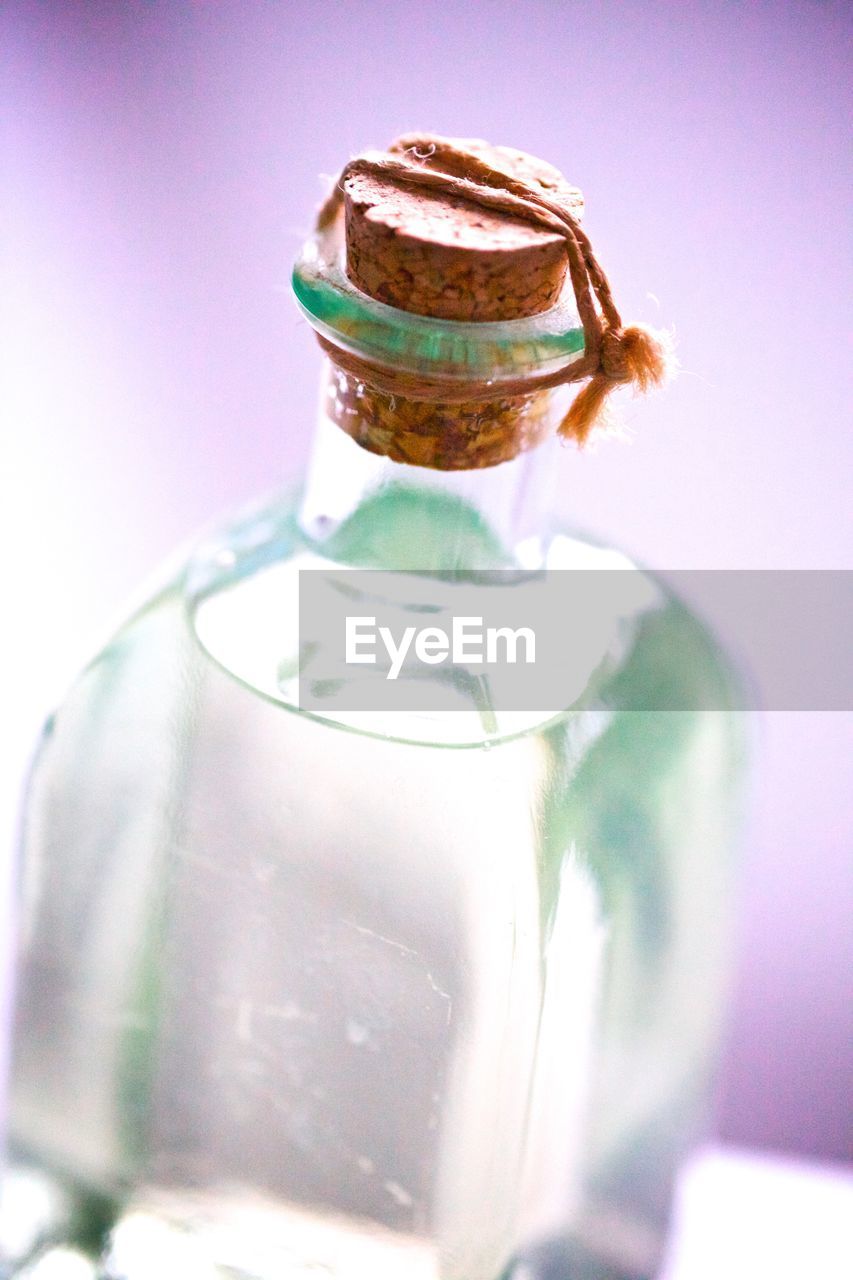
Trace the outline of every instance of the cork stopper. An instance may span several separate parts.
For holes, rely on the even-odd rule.
[[[418,173],[431,169],[444,176],[502,187],[482,166],[538,190],[575,220],[582,214],[583,196],[552,166],[521,151],[476,140],[407,135],[395,142],[385,157],[391,164],[353,162],[319,218],[322,225],[343,203],[347,274],[359,290],[397,309],[448,321],[484,322],[523,319],[551,308],[562,293],[569,263],[568,239],[557,228],[465,194],[452,184],[407,181],[413,160]],[[472,388],[472,397],[445,403],[441,387],[395,369],[390,389],[384,374],[331,345],[331,370],[326,391],[327,415],[363,448],[401,463],[441,470],[477,469],[501,464],[534,447],[555,431],[556,392],[546,389],[495,394],[495,387]]]
[[[612,390],[625,385],[642,392],[665,381],[673,366],[670,336],[641,325],[624,325],[608,279],[579,223],[583,198],[553,167],[522,152],[478,141],[409,134],[395,140],[385,152],[365,152],[349,161],[317,215],[317,236],[329,255],[339,252],[341,212],[345,228],[346,270],[355,288],[348,290],[337,276],[336,295],[348,295],[349,314],[317,337],[329,357],[328,416],[364,448],[400,462],[446,471],[496,466],[535,446],[551,432],[582,445],[601,422]],[[540,327],[525,322],[557,302],[569,271],[584,353],[550,368],[539,363],[549,344],[526,350],[518,341],[523,331]],[[405,342],[398,317],[390,328],[395,342],[359,351],[357,337],[387,330],[396,311],[420,314]],[[586,383],[565,410],[556,401],[563,389],[581,380]],[[542,333],[557,319],[565,340],[573,333],[562,310],[542,321]],[[368,303],[366,294],[392,307],[390,312]],[[506,322],[495,336],[487,322]],[[311,261],[316,262],[318,242],[312,242]],[[470,358],[478,349],[485,359]]]
[[[503,321],[534,315],[553,306],[562,291],[568,262],[565,238],[506,213],[487,210],[462,198],[399,183],[384,175],[354,173],[344,183],[347,275],[362,291],[394,307],[429,316],[460,321]],[[448,140],[509,176],[531,183],[565,204],[577,219],[582,212],[583,197],[553,166],[523,152],[477,140]],[[425,167],[430,165],[429,156],[418,155]],[[442,169],[449,169],[443,156]]]

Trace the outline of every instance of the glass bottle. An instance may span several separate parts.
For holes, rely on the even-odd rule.
[[[624,556],[581,539],[563,520],[551,439],[495,466],[446,471],[391,461],[349,438],[377,426],[377,405],[394,415],[394,398],[327,361],[314,459],[304,486],[264,502],[206,537],[86,669],[45,731],[31,783],[25,831],[3,1244],[9,1276],[63,1257],[103,1280],[309,1280],[650,1279],[661,1255],[675,1170],[701,1119],[720,1013],[730,830],[739,753],[731,678],[710,637],[653,577],[635,571],[643,602],[633,595],[575,704],[550,717],[484,717],[477,703],[455,716],[338,717],[300,711],[295,692],[299,572],[344,567],[398,570],[416,603],[446,573],[631,568]],[[294,272],[295,293],[316,331],[333,346],[407,372],[531,378],[581,353],[584,338],[570,302],[531,318],[481,325],[407,314],[372,300],[349,283],[336,254],[311,245]],[[560,392],[511,396],[504,407],[531,446],[560,419]],[[637,692],[659,677],[661,661],[684,697],[680,711],[637,710]]]

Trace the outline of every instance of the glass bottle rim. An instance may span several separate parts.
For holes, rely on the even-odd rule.
[[[349,279],[344,268],[342,237],[338,231],[312,237],[304,246],[293,268],[292,285],[298,306],[316,332],[329,343],[371,364],[439,380],[468,382],[480,380],[487,384],[545,376],[576,363],[584,353],[584,335],[569,277],[555,306],[534,316],[504,321],[469,322],[430,317],[392,307],[367,295]]]

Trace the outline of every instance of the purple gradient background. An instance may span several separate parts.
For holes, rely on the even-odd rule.
[[[3,838],[10,829],[26,752],[39,720],[140,578],[203,521],[300,469],[311,434],[319,357],[287,294],[288,268],[329,176],[349,154],[413,127],[489,137],[547,156],[587,192],[588,226],[627,316],[676,326],[685,373],[663,397],[626,407],[635,440],[565,457],[566,508],[578,522],[660,568],[851,568],[852,451],[847,300],[851,281],[845,202],[852,174],[842,122],[850,108],[850,24],[843,5],[832,3],[353,3],[124,3],[6,5],[2,6],[3,256],[5,615]],[[851,1080],[851,717],[773,714],[760,725],[746,859],[739,967],[717,1119],[724,1140],[840,1158],[848,1145],[847,1094]]]

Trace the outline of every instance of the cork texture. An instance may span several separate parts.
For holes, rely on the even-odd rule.
[[[540,443],[553,429],[553,392],[541,391],[519,396],[446,404],[389,394],[354,374],[337,367],[332,370],[325,387],[327,416],[365,449],[401,463],[441,470],[471,470],[489,467],[508,460]]]
[[[462,199],[435,194],[379,176],[354,173],[344,184],[347,272],[354,283],[366,293],[397,308],[441,318],[465,321],[509,320],[534,315],[554,305],[562,289],[568,262],[565,238],[508,215],[492,213]],[[582,197],[553,166],[510,148],[491,147],[477,140],[465,140],[464,146],[501,171],[536,184],[552,196],[559,196],[574,213],[581,213]]]

